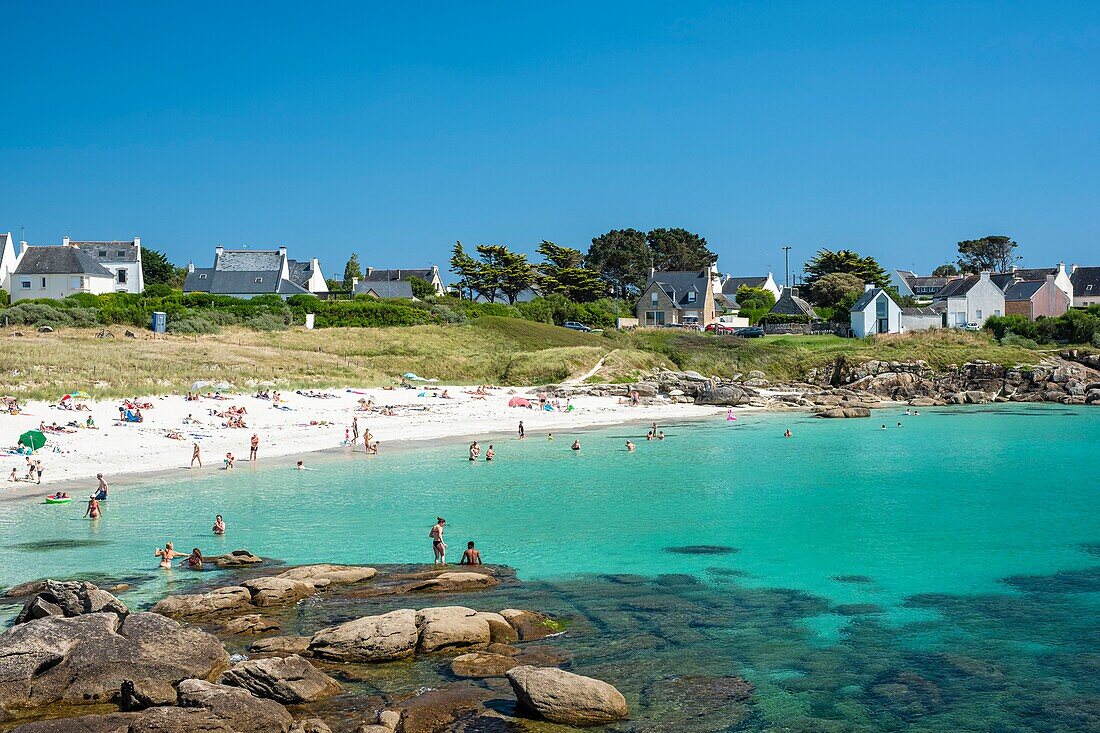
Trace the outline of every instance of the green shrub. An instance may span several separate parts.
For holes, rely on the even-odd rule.
[[[1016,315],[1008,315],[1006,316],[991,316],[986,321],[983,328],[992,332],[994,338],[1001,340],[1010,332],[1020,337],[1034,339],[1038,337],[1039,330],[1037,325],[1024,316]]]
[[[11,325],[46,326],[57,328],[75,325],[69,309],[60,308],[54,302],[28,301],[19,303],[4,310],[4,320]]]
[[[288,328],[289,324],[287,319],[273,313],[258,315],[245,321],[246,326],[254,330],[263,331],[271,331],[284,330]]]
[[[167,325],[167,331],[180,334],[213,334],[217,333],[221,330],[216,323],[204,317],[195,315],[189,315],[181,318],[169,319]]]
[[[1001,344],[1005,346],[1016,346],[1031,349],[1037,349],[1040,345],[1033,339],[1021,336],[1009,331],[1000,340]]]
[[[11,299],[10,293],[8,291],[0,289],[0,307],[6,307],[10,305]]]

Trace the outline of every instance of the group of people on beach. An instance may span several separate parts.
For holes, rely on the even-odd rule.
[[[9,482],[23,482],[41,484],[41,480],[44,470],[41,460],[32,460],[30,456],[25,456],[25,464],[26,472],[24,476],[20,476],[17,468],[13,467],[8,479]]]

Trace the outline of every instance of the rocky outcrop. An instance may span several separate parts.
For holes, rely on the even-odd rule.
[[[242,688],[212,683],[197,679],[186,679],[178,684],[178,705],[183,708],[202,708],[226,723],[237,733],[287,733],[294,721],[287,710],[275,702],[257,697]]]
[[[153,613],[133,613],[124,619],[114,613],[93,613],[72,617],[51,617],[34,620],[15,626],[0,637],[0,707],[11,709],[57,704],[77,705],[109,702],[118,699],[123,680],[133,681],[135,698],[145,704],[165,704],[176,700],[175,683],[190,677],[209,678],[228,666],[228,655],[215,637],[198,629],[182,627],[175,621]]]
[[[486,618],[472,609],[456,606],[423,609],[416,613],[415,620],[419,635],[418,649],[422,652],[429,653],[460,648],[487,646],[491,640],[490,626]]]
[[[817,413],[817,417],[824,418],[866,418],[871,416],[871,410],[865,407],[836,407],[829,409],[823,410]]]
[[[411,656],[417,647],[418,639],[418,630],[415,611],[411,609],[402,609],[384,614],[364,617],[318,631],[310,640],[308,650],[316,657],[340,661],[367,662],[380,662],[393,661]]]
[[[557,669],[528,666],[519,666],[508,671],[507,676],[521,708],[534,713],[539,717],[552,722],[576,726],[587,726],[607,724],[628,718],[628,709],[626,700],[618,690],[608,683]]]
[[[507,671],[521,664],[517,657],[485,652],[475,652],[460,655],[451,661],[451,671],[456,677],[465,678],[484,678],[503,677]]]
[[[451,726],[461,717],[478,713],[482,708],[485,701],[495,696],[492,691],[465,682],[451,684],[420,694],[405,701],[398,706],[400,717],[398,728],[401,733],[435,733],[446,730],[452,730]]]
[[[251,634],[259,634],[280,630],[280,625],[276,622],[266,618],[258,614],[248,614],[246,615],[232,618],[226,621],[222,624],[222,628],[229,633],[242,635]]]
[[[535,611],[515,609],[504,609],[500,613],[517,632],[518,640],[523,642],[539,640],[561,632],[562,628],[560,624],[544,614]]]
[[[349,584],[362,582],[372,579],[376,574],[375,568],[326,564],[297,567],[274,576],[264,576],[243,581],[240,585],[218,588],[206,593],[168,596],[153,607],[152,611],[176,618],[199,619],[236,614],[253,609],[290,604],[312,595],[334,584]]]
[[[729,406],[736,406],[750,404],[753,395],[744,388],[733,384],[707,384],[697,394],[695,398],[695,404],[702,405]]]
[[[484,620],[488,624],[490,633],[490,643],[503,644],[512,644],[519,641],[519,636],[516,630],[503,615],[498,613],[486,612],[477,612],[477,617]]]
[[[499,584],[499,579],[485,573],[458,571],[447,571],[425,579],[411,582],[402,589],[406,592],[460,592],[487,588]]]
[[[36,619],[51,616],[59,616],[72,617],[91,613],[110,612],[124,618],[129,612],[126,606],[113,595],[88,582],[45,580],[41,589],[26,602],[14,623],[19,624]]]
[[[213,564],[219,568],[230,568],[245,567],[262,563],[264,558],[259,557],[244,549],[239,549],[223,555],[204,558],[204,563]]]
[[[336,694],[340,691],[339,684],[332,678],[316,669],[310,662],[297,655],[286,657],[275,657],[241,662],[223,673],[217,681],[221,684],[243,688],[254,695],[285,704],[297,704],[311,702]]]
[[[257,654],[281,655],[304,654],[308,652],[311,637],[303,636],[273,636],[253,642],[249,648],[252,653]]]

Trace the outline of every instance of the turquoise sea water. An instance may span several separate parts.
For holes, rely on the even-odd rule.
[[[277,468],[214,470],[115,490],[100,521],[82,520],[83,506],[53,507],[24,503],[0,503],[0,585],[40,577],[90,574],[144,579],[128,600],[136,604],[192,581],[194,573],[157,573],[152,549],[170,539],[182,551],[198,545],[206,555],[240,547],[295,563],[319,561],[358,563],[431,561],[429,529],[437,515],[446,517],[453,561],[472,538],[488,561],[512,565],[534,594],[540,589],[601,629],[607,643],[623,642],[651,675],[686,671],[746,675],[758,685],[753,709],[737,726],[851,730],[903,728],[919,721],[921,730],[1100,730],[1100,600],[1100,409],[1001,406],[986,408],[927,410],[919,417],[883,410],[870,420],[825,421],[802,415],[754,415],[662,426],[668,439],[647,443],[643,426],[625,426],[573,434],[495,438],[496,462],[469,464],[463,445],[420,446],[374,457],[350,454],[346,460],[306,459],[310,471]],[[578,645],[578,666],[596,671],[613,662],[605,648]],[[646,711],[647,681],[639,677],[623,683]],[[665,629],[656,648],[638,625],[643,617]],[[208,530],[218,512],[230,526],[226,538],[214,538]],[[635,454],[624,451],[628,436],[638,444]],[[580,453],[568,449],[575,436],[583,443]]]

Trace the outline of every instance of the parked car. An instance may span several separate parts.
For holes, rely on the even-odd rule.
[[[736,329],[735,327],[720,323],[712,323],[707,325],[705,329],[707,332],[711,332],[718,335],[727,334],[732,334]]]
[[[981,330],[981,326],[975,322],[969,322],[963,325],[963,330],[976,332]]]
[[[733,332],[733,335],[743,338],[753,338],[762,337],[766,334],[762,328],[755,326],[748,327],[740,328]]]
[[[592,331],[592,329],[582,323],[571,321],[563,323],[563,327],[573,330],[587,333]]]

